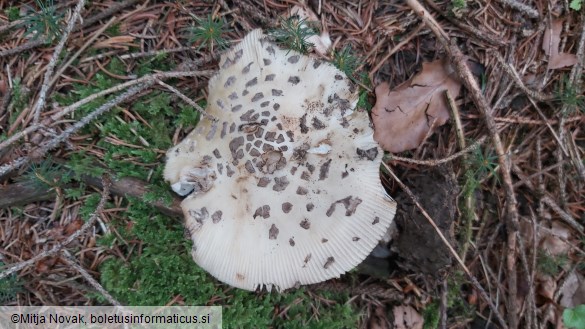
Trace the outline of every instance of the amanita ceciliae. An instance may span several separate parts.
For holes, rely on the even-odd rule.
[[[292,51],[280,49],[258,30],[254,30],[231,50],[222,56],[219,73],[210,79],[207,114],[184,140],[168,151],[164,176],[176,193],[187,196],[182,203],[186,224],[194,243],[192,253],[194,261],[218,279],[239,288],[250,290],[275,287],[280,290],[296,286],[315,283],[337,277],[358,265],[374,248],[393,220],[396,204],[384,191],[379,178],[379,167],[383,153],[374,140],[367,112],[354,110],[357,100],[357,89],[343,73],[330,64]]]

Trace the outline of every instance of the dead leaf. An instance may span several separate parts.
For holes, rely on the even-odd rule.
[[[554,294],[557,288],[557,284],[554,278],[548,275],[537,275],[537,286],[536,293],[537,295],[545,298],[547,302],[554,301]]]
[[[424,321],[421,315],[413,308],[409,306],[400,305],[393,308],[394,322],[394,329],[422,329],[423,327]]]
[[[560,238],[567,240],[570,238],[571,230],[569,227],[558,221],[553,221],[551,226],[550,231],[542,230],[542,239],[540,240],[541,248],[549,254],[549,255],[554,256],[566,254],[570,249],[569,245]]]
[[[566,308],[573,308],[577,306],[585,303],[585,277],[579,273],[574,269],[566,278],[562,285],[559,289],[562,297],[559,302],[560,305]]]
[[[375,128],[374,138],[384,150],[396,153],[418,147],[430,130],[446,123],[449,118],[449,110],[444,91],[448,90],[452,98],[457,98],[462,84],[452,76],[453,70],[444,59],[424,64],[420,72],[391,92],[387,83],[383,83],[376,87],[375,93],[377,97],[372,116]]]
[[[568,66],[576,65],[577,59],[575,55],[566,53],[559,53],[560,39],[563,23],[562,19],[554,19],[549,27],[545,31],[543,38],[543,49],[545,54],[549,56],[548,69],[556,69]]]
[[[77,231],[83,226],[84,222],[80,219],[76,219],[66,225],[63,230],[64,234],[67,236],[71,235]]]
[[[329,34],[325,26],[322,26],[322,31],[321,35],[313,35],[305,39],[307,42],[313,45],[313,49],[319,54],[325,56],[328,52],[332,44]],[[311,9],[296,5],[291,8],[290,12],[289,17],[294,16],[298,16],[300,20],[304,20],[308,22],[321,22],[317,16]]]
[[[389,321],[386,315],[385,308],[382,306],[377,306],[373,312],[372,313],[369,320],[368,319],[368,324],[367,328],[370,329],[388,329],[390,328],[389,323]]]
[[[551,56],[549,60],[548,67],[550,69],[558,69],[564,67],[569,67],[574,65],[577,63],[577,59],[576,55],[567,53],[560,53],[553,56]]]
[[[7,84],[5,80],[0,80],[0,95],[4,95],[3,96],[7,94]]]
[[[46,273],[48,272],[54,267],[58,260],[58,257],[46,257],[42,259],[35,263],[35,270],[39,273]]]

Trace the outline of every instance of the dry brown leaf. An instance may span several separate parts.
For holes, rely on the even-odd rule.
[[[552,277],[548,275],[537,275],[537,286],[536,295],[543,297],[548,301],[554,300],[554,293],[556,292],[557,286],[556,280]]]
[[[568,240],[571,234],[571,230],[569,227],[558,221],[553,221],[551,226],[550,231],[545,231],[542,233],[542,239],[540,240],[541,248],[546,251],[549,255],[554,256],[565,254],[569,251],[570,247],[567,243],[561,239]]]
[[[5,80],[0,80],[0,94],[4,96],[5,94],[6,96],[7,88],[7,84]]]
[[[576,65],[577,59],[575,55],[566,53],[559,53],[560,37],[562,29],[563,23],[562,19],[556,19],[551,22],[551,26],[546,29],[543,38],[543,49],[545,54],[549,56],[548,69],[556,69],[568,66]]]
[[[421,315],[413,308],[409,306],[400,305],[393,308],[394,322],[394,329],[422,329],[423,327],[424,321]]]
[[[377,99],[374,107],[372,116],[375,128],[374,139],[387,151],[397,153],[418,147],[430,130],[446,123],[449,118],[449,110],[444,91],[448,90],[452,97],[457,98],[462,84],[452,76],[453,70],[445,60],[438,60],[428,63],[424,63],[420,72],[391,92],[387,83],[383,83],[376,87],[375,91]]]
[[[563,284],[560,288],[561,298],[559,304],[566,308],[572,308],[581,304],[585,304],[585,277],[579,273],[574,269],[566,278]]]
[[[370,329],[389,329],[389,322],[387,317],[386,314],[385,308],[381,306],[377,306],[373,312],[372,313],[368,322],[368,324],[367,328]]]
[[[83,226],[84,222],[80,219],[77,219],[69,223],[64,227],[63,231],[66,237],[74,233],[79,230]]]

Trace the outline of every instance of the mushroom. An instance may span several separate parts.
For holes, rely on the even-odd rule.
[[[296,286],[315,283],[338,277],[356,266],[367,257],[391,224],[397,206],[382,188],[379,175],[382,152],[373,138],[373,132],[366,112],[354,110],[357,100],[356,88],[343,73],[330,64],[294,52],[280,49],[259,30],[254,30],[220,59],[220,71],[210,79],[206,115],[186,138],[168,151],[164,177],[178,194],[187,196],[181,204],[193,244],[192,255],[196,263],[221,281],[236,287],[249,290],[274,288],[281,290]]]

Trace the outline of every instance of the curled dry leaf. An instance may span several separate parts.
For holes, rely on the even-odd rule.
[[[543,297],[546,301],[550,301],[554,300],[554,294],[557,289],[557,282],[552,276],[548,275],[537,275],[536,282],[537,280],[537,287],[536,292],[537,296]]]
[[[570,250],[570,246],[564,241],[570,240],[571,233],[571,229],[562,223],[553,220],[550,230],[543,233],[541,233],[543,237],[540,241],[542,249],[552,256],[555,256],[565,254]]]
[[[566,308],[573,308],[577,306],[585,303],[585,277],[579,273],[574,269],[566,278],[564,282],[560,288],[560,295],[562,296],[559,302],[560,305]]]
[[[321,26],[322,31],[320,35],[312,35],[305,40],[313,45],[312,49],[313,48],[319,55],[325,56],[328,52],[332,44],[329,34],[325,27],[326,26]],[[319,19],[315,13],[311,9],[302,7],[298,5],[296,5],[291,8],[290,13],[288,17],[297,16],[302,20],[310,22],[319,22]]]
[[[420,72],[391,92],[387,83],[383,83],[376,87],[375,91],[377,99],[374,107],[372,116],[375,128],[374,139],[387,151],[397,153],[418,147],[430,130],[446,123],[449,118],[449,108],[443,91],[448,90],[453,99],[458,96],[461,84],[454,76],[454,72],[446,60],[438,60],[428,63],[424,63]]]
[[[393,308],[394,322],[394,329],[422,329],[423,327],[424,321],[421,315],[413,308],[409,306],[400,305]]]
[[[549,26],[545,31],[543,39],[543,49],[545,54],[549,56],[548,69],[557,69],[568,66],[572,66],[577,63],[577,59],[574,54],[564,53],[559,53],[560,37],[562,29],[563,21],[560,19],[554,19]]]

